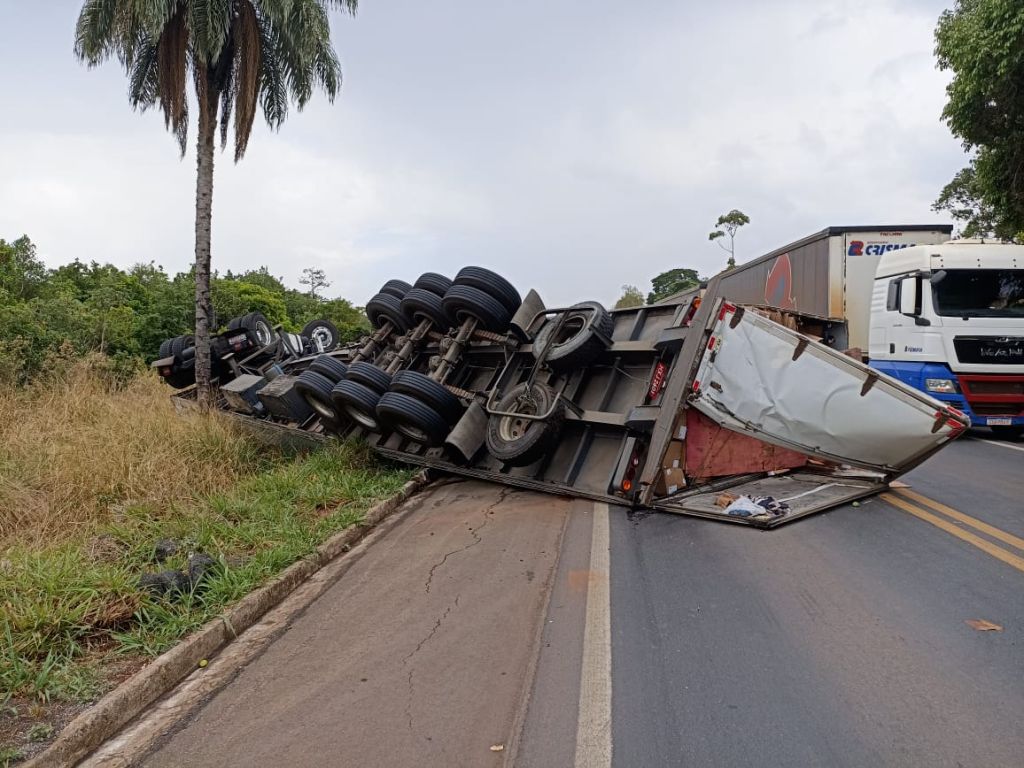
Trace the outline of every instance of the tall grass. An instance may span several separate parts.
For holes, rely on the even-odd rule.
[[[171,390],[151,374],[141,375],[124,385],[107,373],[102,360],[90,358],[29,389],[0,388],[0,551],[15,541],[21,544],[49,544],[76,536],[131,505],[144,504],[158,511],[229,487],[240,478],[262,469],[281,457],[240,434],[226,418],[178,417],[169,399]]]
[[[216,415],[178,417],[168,400],[169,389],[147,375],[118,387],[94,363],[84,362],[67,375],[32,390],[0,393],[0,624],[0,702],[84,701],[110,685],[109,660],[157,654],[294,561],[305,556],[331,534],[360,521],[372,503],[397,491],[412,473],[380,465],[365,445],[337,444],[305,456],[285,455],[237,432],[234,423]],[[186,571],[190,552],[212,556],[216,566],[185,594],[154,595],[139,588],[140,575],[166,569]],[[169,559],[158,563],[153,545],[164,538],[176,542],[178,549]]]

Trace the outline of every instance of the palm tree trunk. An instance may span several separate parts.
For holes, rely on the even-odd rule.
[[[195,373],[198,403],[204,410],[212,407],[210,336],[212,318],[210,281],[211,271],[211,230],[214,154],[217,104],[216,91],[211,88],[199,94],[201,100],[206,96],[206,104],[200,104],[200,113],[197,148],[197,170],[195,244],[195,350]]]

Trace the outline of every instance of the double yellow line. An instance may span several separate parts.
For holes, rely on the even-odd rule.
[[[1024,538],[1018,537],[913,491],[901,488],[896,491],[882,494],[881,499],[919,518],[984,551],[990,555],[1024,573],[1024,557],[1000,546],[950,521],[955,521],[982,533],[1024,553]],[[927,507],[945,516],[941,516],[923,508]]]

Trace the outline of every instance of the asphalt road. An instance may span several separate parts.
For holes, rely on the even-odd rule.
[[[634,523],[617,515],[612,524],[613,704],[614,766],[1022,766],[1024,757],[1024,572],[900,507],[877,498],[857,508],[841,508],[768,533],[656,516]],[[913,491],[1018,536],[1024,536],[1024,452],[976,441],[963,441],[942,452],[907,477]],[[1004,627],[1001,631],[977,631],[965,622],[980,618]],[[1022,558],[1024,552],[987,535],[982,539]],[[962,523],[955,530],[978,531]]]
[[[912,487],[767,531],[663,514],[630,517],[624,510],[471,483],[451,484],[420,498],[405,520],[371,549],[258,659],[150,755],[146,765],[522,766],[526,768],[684,766],[1024,766],[1024,446],[963,439],[904,478]],[[966,622],[983,619],[1001,629],[982,632]]]

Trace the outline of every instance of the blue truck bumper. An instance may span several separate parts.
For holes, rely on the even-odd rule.
[[[978,427],[989,426],[1024,426],[1024,412],[1017,415],[980,415],[975,412],[960,389],[958,377],[946,364],[891,361],[883,360],[878,361],[872,360],[868,363],[876,369],[959,410],[969,417],[972,426]],[[929,391],[925,383],[927,379],[948,379],[956,384],[956,393],[949,393]]]

